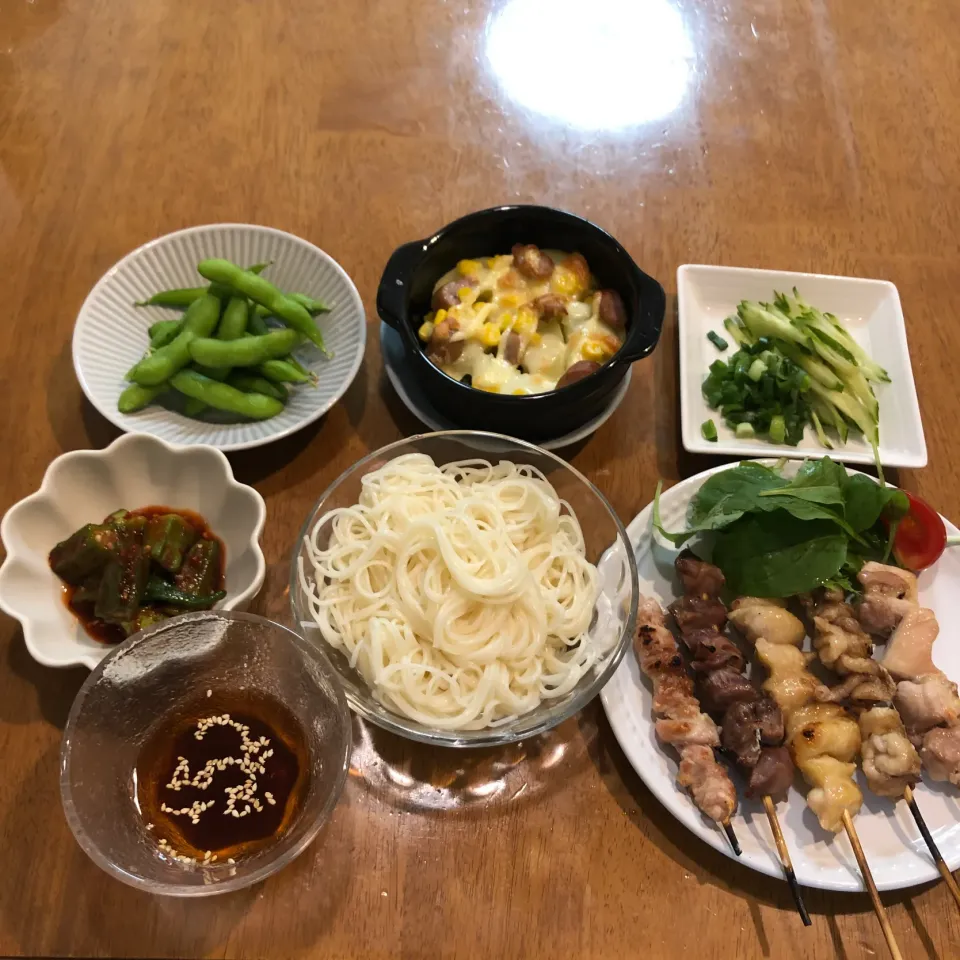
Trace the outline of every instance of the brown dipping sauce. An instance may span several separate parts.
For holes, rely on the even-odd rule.
[[[80,621],[86,633],[95,640],[108,644],[115,645],[126,639],[127,635],[119,625],[101,620],[94,615],[94,602],[75,602],[74,597],[79,587],[63,584],[62,589],[63,601],[74,617]],[[215,590],[223,589],[225,578],[225,548],[222,540],[214,534],[204,518],[194,511],[158,505],[152,505],[142,508],[128,511],[132,515],[142,516],[148,519],[155,515],[177,514],[199,531],[198,539],[211,539],[220,541],[221,568]]]
[[[288,829],[298,816],[309,782],[309,753],[304,732],[292,714],[279,702],[262,694],[239,691],[221,694],[213,690],[210,696],[203,695],[165,716],[139,752],[135,770],[136,800],[140,814],[164,853],[208,863],[221,863],[253,853]]]

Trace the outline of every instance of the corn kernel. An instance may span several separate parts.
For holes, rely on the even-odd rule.
[[[458,262],[457,268],[461,275],[468,277],[475,277],[481,272],[481,265],[475,260],[469,259],[465,259]]]
[[[490,257],[485,262],[488,269],[494,269],[496,265],[496,258]]]
[[[542,342],[542,336],[538,333],[534,333],[530,338],[530,345],[535,346],[540,346]]]
[[[432,335],[435,326],[433,322],[429,321],[425,321],[420,327],[418,331],[418,335],[421,340],[425,342],[429,341]]]
[[[577,277],[573,273],[562,266],[558,266],[554,271],[550,283],[552,292],[563,295],[572,296],[579,292],[580,284]]]
[[[512,311],[508,310],[502,313],[498,321],[499,329],[503,332],[505,332],[512,328],[517,318],[516,314]]]
[[[444,309],[439,309],[436,313],[433,319],[435,324],[439,324],[443,322],[447,317],[448,311]]]
[[[514,330],[522,335],[529,336],[537,331],[538,323],[538,318],[534,312],[526,307],[522,307],[517,313],[517,318],[514,326]]]
[[[585,360],[597,362],[602,362],[608,355],[604,345],[596,341],[592,340],[586,342],[582,349],[582,354]]]
[[[502,295],[499,299],[500,303],[503,307],[512,308],[520,306],[522,298],[520,294],[511,293]]]
[[[463,303],[473,295],[473,290],[469,287],[461,287],[457,292],[460,302]]]
[[[481,329],[479,336],[480,342],[486,347],[496,347],[501,339],[501,332],[497,324],[487,323]]]
[[[513,395],[518,396],[526,395],[527,391],[526,391],[522,389],[518,388],[513,390]]]

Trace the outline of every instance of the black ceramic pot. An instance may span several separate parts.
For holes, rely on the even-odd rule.
[[[534,441],[558,437],[574,430],[601,414],[632,363],[650,354],[657,344],[664,318],[665,296],[660,284],[641,270],[621,245],[595,224],[566,212],[542,206],[521,205],[498,207],[472,213],[449,224],[427,239],[407,243],[395,250],[385,268],[377,293],[377,309],[382,320],[398,331],[404,343],[406,359],[437,411],[463,428],[492,431]],[[472,388],[449,376],[428,360],[416,333],[429,309],[434,283],[462,259],[481,258],[509,253],[515,243],[535,244],[541,248],[582,253],[601,288],[612,288],[621,295],[629,318],[624,342],[618,353],[597,372],[559,390],[528,396],[500,395]]]

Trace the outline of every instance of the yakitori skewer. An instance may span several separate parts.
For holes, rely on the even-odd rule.
[[[655,600],[642,598],[638,610],[638,627],[634,642],[635,653],[641,668],[654,685],[653,709],[656,716],[655,731],[660,742],[674,747],[680,755],[677,783],[689,791],[696,805],[706,816],[720,825],[738,857],[741,850],[730,820],[737,807],[736,790],[727,772],[715,759],[714,750],[719,744],[719,733],[713,720],[702,712],[674,636],[665,625],[663,611]]]
[[[888,711],[897,717],[888,722],[899,738],[895,742],[897,749],[889,750],[882,742],[875,745],[884,751],[884,775],[891,772],[890,759],[909,755],[912,767],[901,784],[893,777],[888,790],[870,784],[876,792],[893,797],[900,796],[905,800],[936,866],[956,903],[960,909],[960,888],[940,852],[927,826],[912,789],[919,776],[921,764],[937,779],[960,780],[957,763],[960,756],[954,748],[959,702],[955,686],[932,664],[931,651],[938,633],[938,626],[933,612],[920,607],[916,576],[909,571],[877,563],[866,563],[858,575],[865,592],[857,610],[860,626],[877,636],[890,638],[887,654],[879,665],[886,675],[898,681]],[[907,729],[901,713],[901,704],[907,709],[912,728]],[[919,742],[922,748],[919,755],[912,740]],[[864,768],[870,782],[865,754]]]
[[[862,806],[862,795],[853,778],[856,768],[855,759],[861,747],[860,726],[848,710],[835,702],[817,702],[817,695],[824,687],[806,667],[815,654],[800,650],[806,632],[801,621],[788,611],[782,602],[741,597],[735,604],[729,618],[754,643],[758,658],[770,673],[762,688],[778,702],[786,721],[788,746],[797,768],[810,785],[806,801],[824,829],[834,832],[845,830],[848,836],[892,957],[899,960],[901,956],[852,819]]]
[[[675,567],[686,594],[671,604],[670,609],[682,637],[692,656],[691,666],[696,678],[696,689],[703,707],[721,726],[721,744],[748,777],[748,796],[761,795],[785,876],[804,926],[811,923],[782,833],[772,795],[784,794],[794,780],[794,767],[788,751],[783,747],[784,727],[780,709],[771,698],[760,693],[743,674],[746,662],[740,650],[723,633],[728,611],[719,596],[726,581],[720,569],[685,550],[676,560]]]

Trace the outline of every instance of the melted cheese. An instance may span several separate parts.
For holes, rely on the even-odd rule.
[[[470,375],[473,387],[503,394],[527,394],[551,391],[567,369],[579,360],[608,360],[622,343],[621,337],[598,319],[599,295],[592,291],[592,279],[583,290],[580,283],[571,288],[573,273],[559,266],[548,280],[529,279],[515,269],[510,254],[465,261],[439,279],[434,289],[461,278],[465,285],[458,290],[460,302],[447,311],[455,329],[450,339],[464,341],[464,349],[456,361],[442,365],[442,370],[459,381]],[[527,305],[537,298],[558,290],[566,295],[568,313],[561,319],[537,321],[534,313]],[[519,366],[506,361],[507,347],[517,343],[511,338],[519,336]],[[560,265],[567,255],[558,251],[542,251]]]

